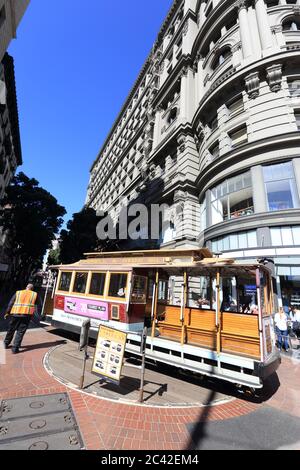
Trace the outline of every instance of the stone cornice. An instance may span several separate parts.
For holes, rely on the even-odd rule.
[[[181,79],[181,74],[183,70],[189,67],[193,70],[193,62],[190,55],[181,55],[180,59],[174,68],[169,76],[159,89],[157,94],[153,102],[153,106],[156,107],[163,99],[174,86],[177,80]]]
[[[193,127],[199,121],[199,117],[201,113],[205,112],[205,107],[209,104],[212,99],[215,99],[215,92],[218,91],[218,93],[224,92],[224,87],[229,85],[232,86],[235,80],[236,81],[240,82],[253,73],[259,73],[266,74],[266,68],[275,65],[280,64],[284,65],[288,61],[295,56],[295,52],[299,53],[299,49],[295,49],[295,51],[291,50],[285,50],[268,57],[260,59],[241,69],[233,71],[220,77],[220,79],[216,80],[203,96],[193,119]]]

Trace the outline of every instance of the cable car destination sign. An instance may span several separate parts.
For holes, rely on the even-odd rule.
[[[102,377],[109,381],[119,385],[120,381],[127,337],[126,333],[101,325],[99,330],[95,354],[92,369],[92,373]]]

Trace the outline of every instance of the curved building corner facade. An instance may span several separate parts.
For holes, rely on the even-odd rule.
[[[300,305],[300,34],[300,0],[175,0],[158,36],[157,41],[92,168],[86,205],[108,212],[119,207],[120,199],[148,204],[165,203],[170,206],[174,228],[161,234],[160,246],[177,247],[206,245],[214,252],[221,252],[224,256],[245,259],[269,258],[274,261],[279,295],[285,304]]]

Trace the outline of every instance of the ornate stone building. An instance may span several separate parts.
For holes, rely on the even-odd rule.
[[[13,58],[6,53],[6,51],[12,39],[16,37],[16,30],[30,1],[31,0],[0,0],[0,201],[1,201],[9,184],[15,173],[17,166],[22,164],[22,158],[20,137],[18,112],[16,88]],[[6,235],[3,235],[0,227],[0,281],[5,277],[8,269],[9,261],[5,253],[6,241]]]
[[[0,0],[0,61],[2,60],[11,40],[16,37],[17,28],[31,0]]]
[[[148,204],[167,202],[173,212],[174,229],[161,234],[160,246],[178,247],[204,244],[214,251],[239,258],[272,258],[275,263],[279,290],[286,302],[300,303],[300,36],[300,0],[175,0],[158,36],[157,41],[92,168],[86,204],[99,210],[110,211],[120,205],[120,197],[130,202],[142,201]]]

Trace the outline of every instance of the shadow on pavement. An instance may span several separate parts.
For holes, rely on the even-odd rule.
[[[213,403],[216,395],[216,391],[212,390],[209,395],[207,401],[207,406],[203,410],[200,416],[196,425],[193,430],[189,441],[185,450],[199,450],[200,448],[201,441],[203,441],[206,436],[206,431],[205,431],[210,412],[211,412],[211,407],[208,406]]]
[[[44,343],[40,343],[35,345],[31,345],[21,346],[21,350],[22,352],[26,352],[41,349],[48,349],[63,345],[67,343],[66,341],[62,340],[60,341]]]

